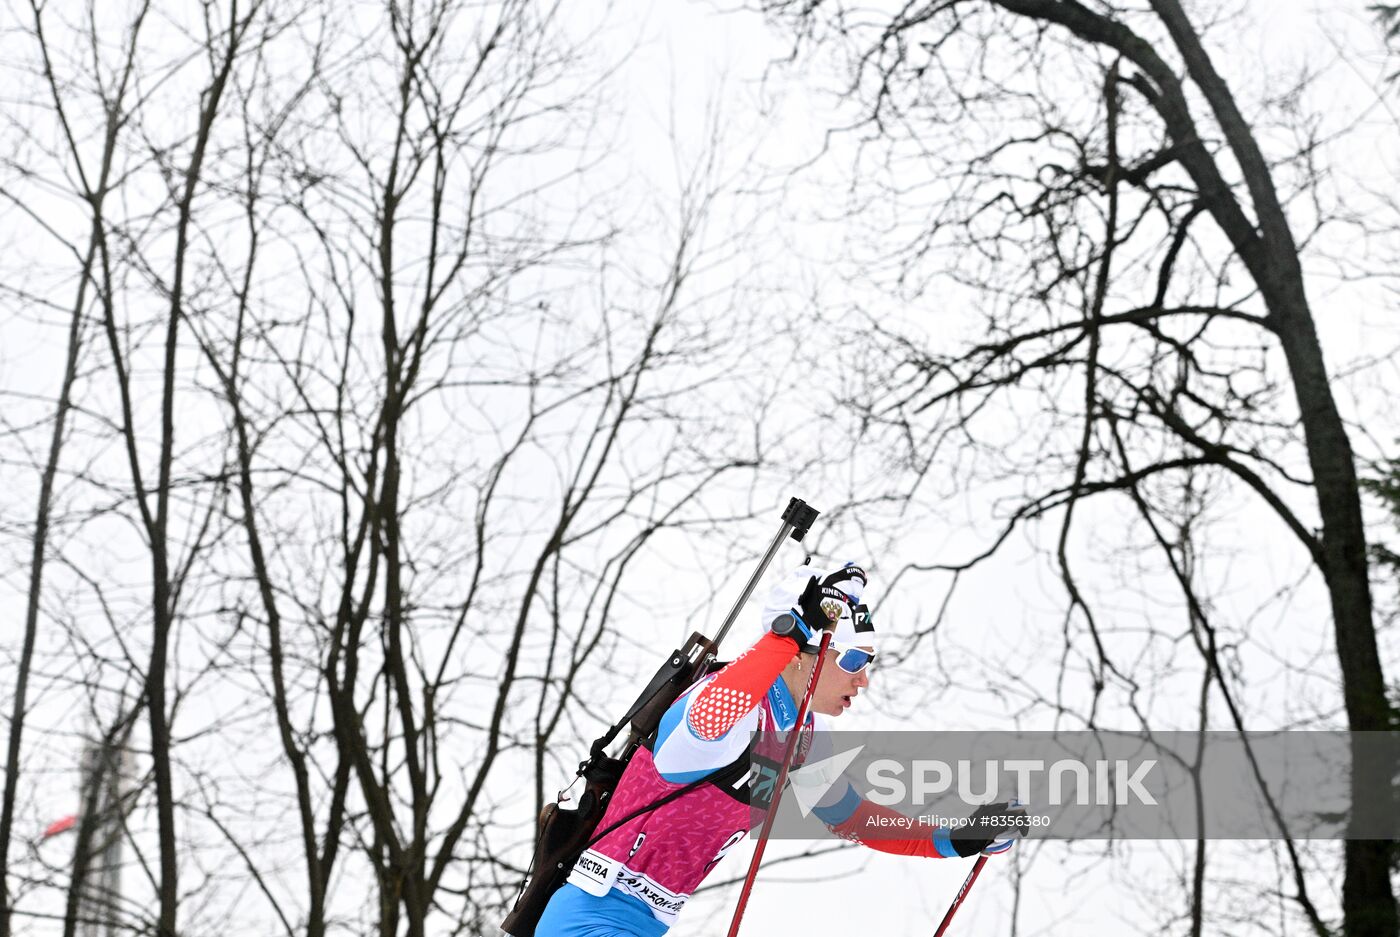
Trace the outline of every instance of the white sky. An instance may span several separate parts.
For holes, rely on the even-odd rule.
[[[769,67],[789,50],[753,13],[680,0],[624,0],[606,17],[606,39],[619,54],[638,43],[613,80],[626,96],[618,100],[619,180],[635,186],[638,204],[666,200],[718,126],[731,172],[751,160],[775,168],[806,162],[836,113],[808,76]],[[745,934],[931,934],[971,863],[963,861],[910,861],[851,847],[838,854],[763,872],[745,919]],[[1163,881],[1162,902],[1174,905],[1165,845],[1092,864],[1093,850],[1050,844],[991,861],[953,927],[952,934],[1011,933],[1012,868],[1025,867],[1015,934],[1125,932],[1162,917],[1143,882]],[[1233,54],[1218,62],[1242,98],[1305,65],[1323,69],[1323,79],[1308,102],[1339,124],[1354,112],[1377,68],[1377,61],[1336,62],[1338,45],[1364,43],[1371,28],[1363,5],[1256,0],[1242,3],[1249,26],[1233,31]],[[1029,544],[1019,537],[1008,543],[999,562],[966,576],[947,618],[956,644],[950,665],[1004,657],[1015,664],[1043,651],[1026,638],[1040,623],[1059,620],[1060,590]],[[869,699],[842,718],[841,728],[1011,728],[1011,702],[930,690],[925,674],[877,673]],[[826,228],[796,224],[760,200],[737,199],[718,223],[750,238],[761,285],[840,290],[820,261],[842,247]],[[1328,358],[1334,370],[1362,355],[1384,353],[1400,342],[1388,296],[1379,284],[1338,284],[1321,269],[1310,283]],[[1287,547],[1281,549],[1264,512],[1246,506],[1230,518],[1246,545],[1219,577],[1244,610],[1259,604],[1251,583],[1294,579],[1303,566]],[[984,504],[969,502],[947,506],[945,527],[919,526],[870,561],[878,575],[915,558],[962,559],[974,541],[956,521],[961,512],[985,525]],[[1398,385],[1392,364],[1368,372],[1341,387],[1341,403],[1378,444],[1392,444],[1400,428],[1380,387]],[[1398,166],[1393,114],[1372,110],[1345,172],[1384,188]],[[28,370],[37,394],[53,379],[53,342],[7,325],[0,370],[9,386]],[[942,598],[942,581],[930,577],[883,597],[878,619],[902,631],[929,620]],[[695,898],[672,933],[681,937],[724,934],[736,889]],[[1318,591],[1307,591],[1270,611],[1282,639],[1307,643],[1308,625],[1326,614]],[[787,363],[770,360],[761,335],[741,336],[743,366],[757,375]],[[748,865],[747,847],[733,850],[715,876],[739,879]],[[1267,713],[1270,696],[1287,697],[1296,688],[1279,678],[1271,691],[1266,678],[1254,706]],[[850,472],[862,485],[878,477],[878,466],[858,463]],[[837,180],[842,166],[827,163],[802,178]],[[754,636],[749,615],[734,630],[735,641],[746,644]],[[1112,514],[1086,509],[1084,523],[1112,523]],[[581,28],[592,26],[593,4],[577,4]],[[759,543],[772,534],[766,519],[749,526]],[[1221,853],[1239,852],[1242,862],[1262,863],[1263,853],[1222,848]],[[830,491],[795,491],[821,508]],[[61,813],[71,794],[55,789],[51,812]],[[727,608],[730,596],[716,595],[710,607]],[[820,188],[807,184],[803,197],[820,199]],[[767,855],[782,856],[791,847],[778,842]],[[679,640],[694,621],[665,638]],[[685,599],[699,611],[694,589]],[[1340,231],[1337,251],[1349,248]]]
[[[716,81],[734,89],[724,100],[741,114],[750,106],[764,74],[777,114],[762,150],[768,160],[802,163],[832,113],[826,100],[786,81],[787,72],[767,67],[787,53],[786,39],[769,34],[754,15],[730,11],[716,15],[703,3],[645,3],[650,40],[626,66],[637,73],[628,123],[639,154],[655,152],[660,161],[669,145],[657,115],[701,109]],[[953,924],[951,935],[1000,933],[1021,935],[1152,931],[1167,909],[1180,908],[1170,880],[1189,852],[1164,843],[1093,863],[1097,848],[1050,844],[991,861]],[[1379,59],[1340,60],[1338,48],[1377,48],[1365,5],[1263,0],[1232,5],[1243,11],[1243,28],[1231,28],[1232,49],[1216,61],[1243,102],[1254,100],[1262,88],[1307,68],[1324,74],[1305,104],[1325,114],[1333,126],[1363,116],[1367,146],[1347,146],[1344,172],[1384,187],[1398,165],[1394,116],[1386,106],[1359,113],[1379,67]],[[851,846],[840,853],[762,872],[745,918],[743,933],[932,934],[971,862],[907,860]],[[970,646],[981,631],[989,655],[1003,650],[1004,636],[1038,619],[1059,621],[1060,587],[1013,537],[1000,560],[962,585],[948,625]],[[1334,370],[1363,355],[1381,355],[1400,344],[1392,305],[1381,286],[1338,283],[1319,267],[1309,281],[1329,364]],[[1009,712],[945,697],[907,712],[895,706],[877,708],[880,680],[918,681],[918,674],[877,674],[872,699],[846,714],[839,728],[881,729],[910,724],[921,728],[1008,727]],[[1241,610],[1258,603],[1253,583],[1293,578],[1303,566],[1266,533],[1274,526],[1266,513],[1242,506],[1234,515],[1244,548],[1221,578],[1235,583]],[[1399,378],[1391,363],[1338,390],[1342,405],[1382,444],[1392,443],[1398,433],[1390,395],[1377,392]],[[678,937],[709,937],[726,933],[736,891],[693,898],[673,933]],[[1282,640],[1300,639],[1326,616],[1326,602],[1315,590],[1267,615]],[[885,596],[882,618],[926,621],[941,594]],[[930,532],[900,545],[911,554],[930,551],[944,560],[960,555],[953,532]],[[1217,844],[1211,862],[1274,866],[1267,850],[1243,844]],[[714,878],[741,878],[748,864],[749,850],[734,849]],[[1261,679],[1266,691],[1255,703],[1262,718],[1269,712],[1267,685],[1274,678],[1279,701],[1298,689],[1281,674]],[[1026,876],[1016,921],[1012,922],[1014,866]],[[784,855],[791,844],[775,843],[766,856]],[[645,76],[678,74],[685,79],[660,81]]]

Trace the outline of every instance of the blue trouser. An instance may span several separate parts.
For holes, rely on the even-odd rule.
[[[655,918],[642,902],[613,888],[604,897],[596,897],[567,882],[550,900],[535,930],[535,937],[663,937],[669,927]]]

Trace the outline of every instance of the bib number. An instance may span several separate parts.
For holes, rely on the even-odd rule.
[[[705,867],[704,874],[708,875],[711,870],[730,850],[735,845],[744,837],[747,831],[744,829],[739,829],[732,834],[721,847],[714,857],[709,862]]]

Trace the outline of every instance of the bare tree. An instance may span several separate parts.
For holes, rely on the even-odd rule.
[[[31,144],[69,127],[65,148],[30,146],[13,164],[33,220],[81,205],[91,244],[61,308],[76,330],[56,418],[42,423],[53,454],[26,467],[46,492],[35,524],[13,525],[33,548],[29,647],[41,689],[18,692],[8,788],[23,814],[36,765],[78,788],[72,860],[27,854],[8,908],[27,922],[72,935],[97,927],[120,932],[480,933],[498,920],[523,875],[533,814],[659,644],[683,638],[705,584],[665,582],[683,555],[716,545],[742,557],[732,537],[752,515],[767,515],[789,469],[773,464],[734,347],[744,250],[709,229],[729,184],[717,144],[681,169],[666,211],[619,189],[609,127],[610,53],[590,47],[590,24],[552,2],[238,3],[33,6],[26,31],[5,36],[38,65],[46,109],[5,111]],[[114,798],[109,764],[83,765],[69,721],[77,708],[131,764]],[[5,257],[5,288],[26,283],[22,262]]]
[[[48,54],[42,7],[32,3],[34,36],[41,54],[44,83],[72,165],[79,196],[90,212],[91,224],[85,246],[68,243],[59,232],[44,224],[40,209],[15,192],[1,190],[4,196],[73,254],[75,290],[67,333],[67,348],[52,420],[48,452],[42,467],[34,521],[21,654],[15,677],[11,714],[8,725],[3,804],[0,808],[0,937],[9,937],[12,928],[9,892],[9,850],[13,839],[16,796],[21,783],[21,754],[30,679],[39,622],[55,490],[70,414],[75,404],[73,395],[95,293],[103,287],[96,272],[105,225],[105,203],[110,193],[118,140],[127,118],[128,98],[134,69],[137,40],[147,8],[142,5],[127,28],[121,55],[112,68],[103,62],[103,53],[94,32],[90,49],[94,64],[93,88],[103,114],[100,139],[95,153],[85,159],[85,147],[67,115],[71,107]]]
[[[258,1],[243,9],[233,0],[225,14],[213,6],[205,9],[205,53],[210,75],[199,93],[193,133],[157,155],[155,160],[170,183],[169,201],[173,211],[173,251],[168,278],[150,270],[157,291],[167,298],[161,370],[160,429],[154,469],[143,464],[128,350],[124,349],[114,304],[106,305],[104,323],[121,410],[121,424],[135,503],[150,555],[152,636],[144,695],[147,707],[158,830],[159,887],[156,932],[163,937],[175,937],[180,896],[179,863],[181,847],[176,829],[176,792],[172,761],[167,670],[171,642],[178,617],[179,594],[189,570],[172,547],[170,532],[174,489],[176,427],[175,412],[177,388],[181,377],[180,332],[187,313],[186,277],[190,263],[195,200],[205,182],[206,159],[234,64],[261,10]],[[204,532],[198,531],[183,560],[192,561],[200,552]]]
[[[1061,0],[932,0],[870,17],[840,5],[765,3],[804,39],[848,49],[852,87],[864,104],[857,198],[881,205],[897,240],[893,255],[870,259],[896,271],[889,288],[903,301],[931,300],[934,284],[957,283],[981,307],[983,339],[949,349],[873,324],[896,367],[892,380],[876,380],[856,408],[864,426],[903,445],[916,493],[954,445],[987,464],[978,470],[1005,483],[1026,479],[994,544],[970,562],[916,565],[961,572],[993,552],[1016,528],[1050,516],[1059,521],[1052,553],[1067,595],[1064,653],[1088,666],[1087,724],[1094,726],[1104,692],[1117,688],[1133,707],[1147,681],[1113,649],[1118,642],[1077,565],[1074,535],[1096,494],[1128,494],[1166,556],[1191,609],[1192,632],[1219,693],[1230,699],[1211,625],[1185,571],[1186,553],[1152,519],[1174,513],[1172,480],[1207,472],[1212,484],[1255,497],[1298,547],[1327,590],[1347,727],[1379,732],[1395,726],[1377,645],[1355,459],[1318,338],[1302,260],[1311,241],[1338,213],[1323,191],[1320,134],[1295,107],[1301,86],[1280,97],[1280,106],[1249,119],[1206,44],[1208,34],[1176,0],[1152,0],[1147,9]],[[1353,840],[1344,844],[1343,933],[1396,935],[1389,843]],[[1295,902],[1315,933],[1329,931],[1307,894],[1303,869],[1294,855]],[[1041,414],[1014,442],[989,424],[1024,405]],[[1353,793],[1388,789],[1382,771],[1353,778]]]

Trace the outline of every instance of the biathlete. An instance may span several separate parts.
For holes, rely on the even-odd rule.
[[[802,731],[819,735],[826,725],[815,716],[840,717],[867,685],[876,650],[874,627],[862,601],[867,574],[850,563],[829,572],[803,565],[770,593],[763,613],[764,635],[734,661],[692,685],[666,712],[655,735],[638,748],[624,772],[598,830],[606,830],[636,810],[640,814],[608,831],[580,856],[566,882],[551,899],[536,928],[536,937],[660,937],[673,925],[692,892],[749,829],[751,805],[750,745],[755,733],[766,739],[793,729],[823,629],[834,631]],[[849,781],[827,787],[812,812],[834,833],[882,852],[934,858],[1005,852],[1014,842],[1016,810],[1003,803],[980,807],[969,826],[952,832],[942,827],[910,839],[889,838],[889,828],[912,830],[901,814],[861,798]],[[703,778],[693,789],[650,810],[646,807]],[[885,830],[878,838],[864,831]]]

